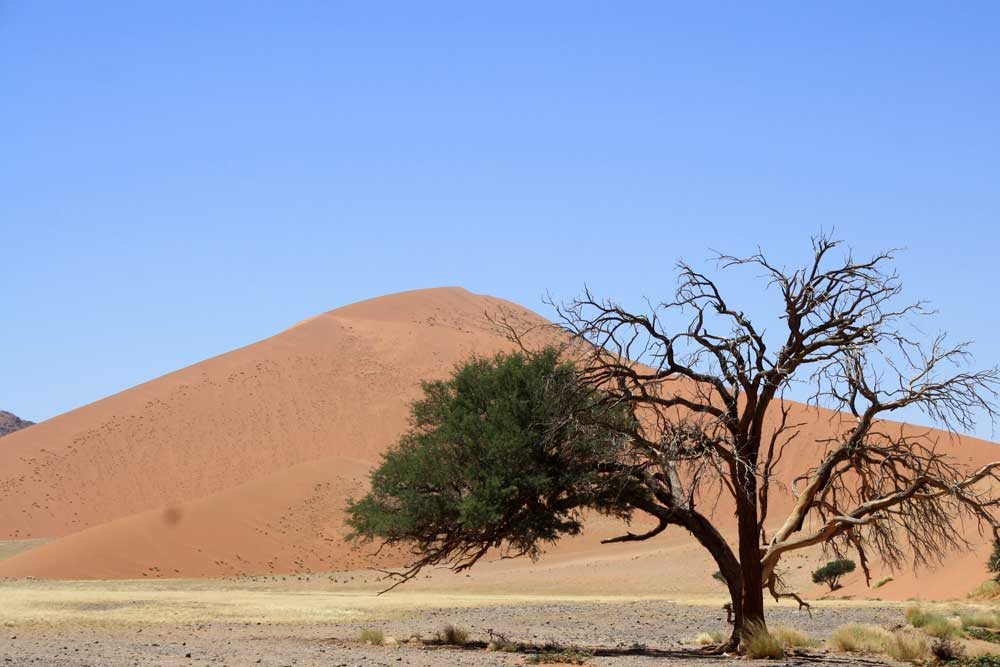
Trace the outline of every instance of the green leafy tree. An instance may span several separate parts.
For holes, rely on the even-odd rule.
[[[909,431],[894,427],[890,419],[917,410],[948,431],[971,430],[979,417],[996,418],[1000,368],[969,370],[967,344],[911,337],[913,318],[925,313],[922,302],[901,302],[902,284],[893,267],[893,251],[858,260],[838,242],[821,234],[804,264],[787,268],[758,253],[748,257],[718,256],[720,270],[751,270],[772,290],[777,305],[770,317],[754,318],[726,298],[716,280],[681,262],[676,293],[640,312],[589,293],[556,307],[567,356],[553,349],[472,360],[446,381],[424,384],[424,396],[413,408],[414,425],[372,475],[372,492],[349,507],[349,522],[357,538],[409,545],[415,560],[399,576],[403,582],[427,565],[446,564],[458,570],[469,568],[493,548],[508,556],[536,556],[543,545],[581,530],[582,510],[594,510],[626,520],[639,513],[654,521],[646,532],[626,533],[607,542],[647,541],[673,526],[687,530],[710,553],[726,583],[733,611],[733,634],[724,648],[735,648],[748,629],[765,627],[763,593],[809,605],[782,584],[777,568],[786,554],[823,545],[839,556],[855,551],[867,581],[873,555],[890,567],[929,562],[966,544],[962,524],[1000,531],[1000,460],[975,469],[936,447],[934,431]],[[810,403],[845,414],[822,439],[809,442],[801,427],[815,416],[784,398],[790,390],[811,396]],[[710,509],[721,495],[734,507],[737,527],[731,542],[720,533]],[[795,488],[792,508],[771,501],[774,488]],[[522,333],[509,326],[510,339],[522,344]]]
[[[994,540],[993,546],[993,550],[987,562],[988,570],[994,573],[994,580],[1000,582],[1000,540]]]
[[[491,549],[498,549],[506,556],[537,556],[544,545],[582,531],[581,512],[587,508],[628,521],[635,507],[649,504],[649,492],[626,473],[629,451],[621,433],[628,429],[626,411],[602,406],[598,394],[580,385],[571,364],[560,362],[558,350],[550,347],[536,353],[501,354],[490,359],[474,358],[461,365],[448,380],[423,383],[423,397],[412,405],[412,427],[386,455],[371,479],[371,490],[363,499],[349,502],[348,521],[353,538],[410,546],[415,559],[399,577],[398,584],[416,575],[423,567],[445,564],[460,572],[472,566]]]
[[[839,581],[843,575],[853,572],[856,568],[856,564],[853,560],[845,559],[836,559],[829,562],[816,570],[812,574],[812,581],[815,583],[824,583],[828,585],[831,591],[841,587]]]

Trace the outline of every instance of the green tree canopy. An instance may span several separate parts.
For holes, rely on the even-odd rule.
[[[1000,540],[994,539],[993,545],[993,549],[987,562],[988,570],[994,573],[994,579],[1000,583]]]
[[[839,581],[842,576],[855,570],[856,566],[855,561],[847,559],[839,559],[830,561],[812,573],[812,579],[814,583],[826,583],[832,591],[840,587]]]
[[[445,564],[459,571],[472,566],[492,548],[506,555],[537,556],[544,544],[581,532],[581,509],[591,509],[628,520],[636,503],[641,503],[648,492],[624,471],[629,448],[620,433],[627,431],[627,411],[602,404],[601,396],[579,384],[573,365],[560,361],[558,349],[548,347],[539,352],[502,354],[489,358],[473,358],[457,368],[450,379],[423,383],[423,397],[412,405],[412,428],[384,455],[382,463],[372,474],[370,493],[348,505],[348,522],[354,538],[409,546],[416,559],[401,575],[401,581],[413,577],[423,566]]]

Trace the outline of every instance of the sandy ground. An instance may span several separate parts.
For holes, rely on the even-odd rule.
[[[694,638],[701,632],[728,629],[718,599],[669,599],[602,596],[416,592],[403,590],[380,596],[370,581],[335,588],[327,582],[281,579],[264,581],[203,580],[175,581],[85,582],[7,581],[0,584],[0,664],[111,667],[142,665],[298,666],[411,665],[526,665],[526,655],[408,645],[413,634],[429,638],[449,623],[467,630],[471,639],[489,641],[492,631],[515,641],[536,644],[553,643],[622,651],[641,644],[652,654],[594,657],[590,664],[623,666],[747,664],[745,660],[696,656]],[[789,605],[771,605],[768,622],[798,628],[817,638],[826,638],[839,625],[856,622],[895,626],[903,621],[902,607],[895,603],[820,601],[811,617]],[[829,654],[821,649],[810,651],[810,664],[890,664],[881,659]],[[395,648],[366,645],[357,640],[361,629],[377,629],[403,643]],[[783,664],[805,664],[805,658],[791,657]]]

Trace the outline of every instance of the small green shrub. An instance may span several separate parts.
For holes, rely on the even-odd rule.
[[[961,627],[941,614],[926,610],[918,606],[911,606],[905,610],[906,619],[913,627],[921,629],[930,636],[941,639],[955,639],[962,636]]]
[[[785,658],[785,648],[782,642],[770,633],[763,624],[748,624],[743,635],[743,647],[747,656],[752,659],[766,658],[771,659]]]
[[[376,629],[362,628],[359,633],[359,640],[363,642],[375,645],[382,645],[384,642],[384,635],[383,631]]]
[[[960,664],[964,667],[1000,667],[1000,656],[996,655],[985,655],[963,660]]]
[[[1000,644],[1000,632],[985,628],[972,626],[965,628],[965,632],[972,638],[996,644]]]
[[[939,617],[930,620],[923,626],[922,630],[930,636],[940,639],[955,639],[962,636],[962,630],[958,625],[950,620],[943,617]]]
[[[911,625],[916,628],[922,628],[933,618],[940,616],[924,609],[919,606],[910,606],[905,609],[904,614],[907,621]]]
[[[877,589],[893,581],[894,579],[891,575],[886,577],[882,578],[875,583],[873,587]]]

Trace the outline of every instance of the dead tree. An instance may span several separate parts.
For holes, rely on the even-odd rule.
[[[909,333],[915,317],[927,312],[923,303],[900,304],[902,285],[892,266],[894,251],[859,261],[828,235],[815,238],[809,263],[791,271],[772,264],[761,252],[748,257],[718,256],[719,269],[751,268],[763,275],[768,288],[778,292],[783,309],[764,326],[727,301],[715,280],[684,263],[679,264],[679,284],[673,298],[637,313],[586,291],[580,298],[555,305],[563,328],[584,344],[571,345],[583,379],[614,402],[630,406],[636,420],[629,435],[635,457],[629,472],[649,486],[656,501],[641,509],[657,521],[652,530],[609,540],[613,542],[648,540],[672,525],[684,527],[712,554],[729,587],[735,618],[734,642],[748,623],[764,624],[764,591],[806,603],[777,580],[776,565],[791,551],[822,544],[838,555],[854,551],[868,580],[872,556],[896,568],[907,558],[924,564],[965,543],[959,524],[964,520],[997,534],[1000,498],[995,491],[1000,462],[971,470],[937,450],[939,431],[923,430],[885,421],[905,409],[919,409],[949,434],[972,429],[977,418],[995,419],[1000,368],[968,372],[967,343],[949,345],[942,336],[927,343]],[[817,452],[815,464],[794,477],[792,510],[772,535],[768,533],[769,500],[778,482],[774,472],[785,453],[796,446]],[[732,497],[738,525],[735,546],[731,546],[713,522],[710,501],[722,492]],[[805,424],[821,416],[829,420],[836,437],[817,443],[798,438]],[[784,398],[793,384],[808,388],[814,413]]]

